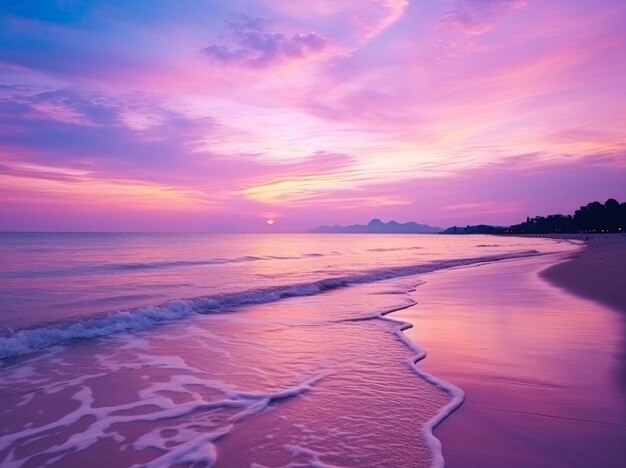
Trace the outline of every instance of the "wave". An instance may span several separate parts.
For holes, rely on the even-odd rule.
[[[401,251],[420,250],[424,248],[422,247],[399,247],[395,248],[378,248],[366,249],[366,251],[371,252],[390,252]]]
[[[123,272],[128,272],[138,270],[142,270],[183,267],[198,266],[219,265],[233,263],[239,263],[252,262],[274,258],[270,257],[242,256],[243,257],[225,258],[214,258],[203,260],[187,260],[121,263],[116,263],[93,265],[87,265],[15,271],[0,272],[0,278],[29,278],[53,276],[79,276],[93,274]],[[287,259],[287,257],[281,259]]]
[[[5,279],[24,278],[79,276],[107,273],[126,272],[157,269],[203,266],[244,263],[268,260],[295,260],[316,257],[324,257],[330,255],[337,255],[337,253],[327,254],[314,252],[302,254],[298,256],[250,256],[252,255],[228,258],[213,258],[202,260],[179,260],[144,262],[98,264],[37,269],[10,271],[0,272],[0,277]]]
[[[448,394],[451,399],[438,413],[425,423],[421,431],[422,435],[432,454],[431,468],[445,468],[445,463],[443,455],[441,442],[434,434],[435,428],[445,420],[448,416],[462,405],[465,399],[465,394],[460,388],[450,383],[436,377],[422,370],[418,365],[427,355],[426,351],[413,342],[404,332],[404,331],[413,327],[413,324],[394,319],[388,315],[398,310],[392,310],[378,314],[378,318],[397,324],[396,334],[405,346],[416,353],[407,362],[413,371],[424,380],[432,385]],[[400,310],[407,307],[401,307]]]
[[[219,312],[247,305],[268,303],[291,297],[310,296],[341,287],[427,273],[443,269],[509,259],[541,255],[537,250],[531,250],[506,254],[438,261],[422,264],[370,270],[343,276],[331,277],[307,283],[298,283],[209,296],[171,301],[164,304],[145,307],[132,310],[126,310],[33,328],[18,330],[8,330],[0,338],[0,359],[15,357],[42,350],[52,346],[64,344],[74,340],[99,337],[124,332],[136,331],[150,328],[161,323],[174,321],[197,314],[205,314]]]
[[[204,266],[245,263],[272,260],[294,260],[342,255],[340,252],[323,253],[314,252],[291,256],[285,255],[254,256],[250,255],[227,258],[212,258],[200,260],[167,260],[148,262],[113,263],[70,266],[64,266],[49,268],[6,271],[0,272],[0,279],[36,278],[49,277],[65,277],[91,275],[161,269]],[[382,248],[366,249],[367,252],[387,252],[422,249],[422,247],[410,247],[408,248]]]

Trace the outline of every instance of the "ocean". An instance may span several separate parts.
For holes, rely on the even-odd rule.
[[[578,247],[570,242],[529,237],[457,236],[424,235],[51,233],[0,233],[0,465],[5,466],[305,466],[441,466],[441,448],[431,429],[463,401],[462,390],[421,371],[416,363],[424,354],[419,343],[411,342],[401,331],[410,325],[393,319],[391,312],[416,305],[409,295],[431,272],[509,259],[566,252]]]

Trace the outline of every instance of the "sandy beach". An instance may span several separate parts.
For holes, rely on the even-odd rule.
[[[584,239],[588,247],[575,253],[566,261],[553,266],[542,272],[542,277],[574,294],[594,300],[626,313],[626,235],[618,234],[602,234],[598,235],[573,236],[574,239]]]
[[[607,235],[594,235],[584,236],[587,247],[572,255],[567,261],[560,263],[542,271],[541,276],[553,284],[562,288],[573,294],[591,299],[604,304],[615,310],[626,313],[626,235],[614,234]],[[626,324],[623,328],[624,332],[618,377],[626,394]],[[626,315],[622,319],[626,322]]]
[[[623,356],[624,317],[618,310],[624,311],[623,271],[626,248],[625,236],[589,236],[588,245],[576,253],[519,260],[434,273],[412,294],[418,305],[393,316],[414,323],[405,333],[428,351],[428,357],[419,365],[426,371],[464,389],[466,400],[462,407],[440,425],[434,434],[442,441],[447,467],[517,467],[586,467],[590,466],[621,467],[626,456],[626,421]]]

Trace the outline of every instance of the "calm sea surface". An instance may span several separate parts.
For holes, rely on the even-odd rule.
[[[402,324],[380,314],[415,304],[406,293],[434,270],[574,249],[571,243],[536,238],[420,235],[168,234],[130,234],[0,233],[0,464],[8,466],[132,466],[169,466],[179,463],[190,466],[415,466],[437,465],[439,450],[428,428],[460,396],[453,387],[421,380],[413,363],[420,353],[400,332]]]
[[[217,234],[17,233],[0,233],[0,327],[18,329],[68,319],[162,304],[172,300],[216,296],[221,294],[253,292],[260,289],[311,284],[318,281],[346,278],[346,282],[366,282],[414,273],[401,267],[443,268],[451,260],[479,261],[485,258],[559,250],[567,245],[536,238],[416,235]],[[381,274],[359,280],[353,277],[377,272]]]

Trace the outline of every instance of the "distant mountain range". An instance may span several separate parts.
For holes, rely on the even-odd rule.
[[[334,225],[336,226],[320,226],[307,231],[313,233],[438,233],[444,230],[439,227],[435,227],[423,224],[418,224],[414,222],[403,223],[399,223],[395,221],[383,222],[379,219],[373,219],[366,225],[362,225],[358,224],[346,226]]]

